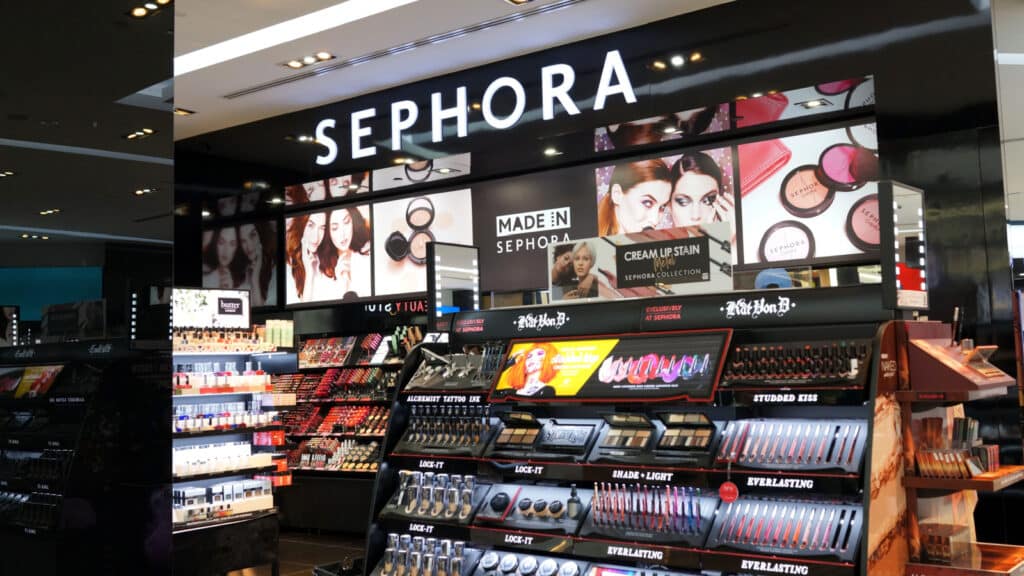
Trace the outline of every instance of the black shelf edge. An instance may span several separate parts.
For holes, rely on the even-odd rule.
[[[233,515],[220,518],[189,523],[172,525],[172,535],[182,534],[192,532],[213,528],[217,528],[251,521],[277,515],[279,508],[275,507],[270,509]]]

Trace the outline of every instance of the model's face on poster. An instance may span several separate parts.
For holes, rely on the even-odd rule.
[[[573,255],[573,261],[574,271],[579,279],[588,275],[593,266],[594,261],[594,257],[590,249],[588,244],[583,244]]]
[[[656,228],[660,220],[662,207],[668,202],[671,191],[671,186],[668,181],[655,180],[638,184],[627,190],[623,190],[619,185],[613,185],[611,193],[613,202],[616,206],[616,219],[621,233],[634,233]]]
[[[309,215],[303,235],[304,248],[310,252],[315,252],[323,239],[325,232],[326,224],[325,226],[326,216],[324,213],[315,213]]]
[[[719,193],[718,182],[710,176],[693,172],[686,172],[677,182],[673,190],[669,206],[674,226],[679,227],[689,227],[714,221],[715,206]]]
[[[570,250],[559,255],[556,259],[554,265],[554,269],[556,273],[562,273],[569,269],[573,261],[573,256]]]
[[[525,360],[525,366],[524,366],[526,374],[532,374],[538,372],[542,367],[546,351],[540,348],[535,348],[528,353]]]
[[[353,222],[350,212],[346,209],[332,211],[330,217],[330,235],[331,241],[336,249],[340,251],[346,251],[351,249],[351,245],[353,234]]]
[[[238,241],[236,228],[225,228],[220,231],[217,246],[217,254],[219,266],[228,267],[234,258],[238,247]]]
[[[259,260],[261,255],[262,247],[259,236],[258,230],[254,224],[244,224],[239,226],[239,233],[242,250],[247,258],[252,262]]]

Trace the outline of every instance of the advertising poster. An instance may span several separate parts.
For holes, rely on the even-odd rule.
[[[683,140],[696,136],[724,131],[730,128],[729,104],[719,104],[617,124],[599,127],[595,131],[595,151],[623,150],[631,147],[659,142]]]
[[[286,305],[360,299],[372,296],[371,248],[373,231],[369,204],[338,207],[334,209],[291,216],[285,219],[285,271]]]
[[[25,368],[21,367],[12,367],[8,368],[0,368],[0,396],[7,395],[13,395],[17,389],[21,381],[24,374]]]
[[[470,189],[465,189],[373,204],[373,219],[375,223],[373,236],[377,249],[373,250],[376,295],[386,295],[425,292],[427,288],[426,275],[426,244],[434,241],[473,246],[473,208],[472,193]]]
[[[708,401],[712,399],[717,380],[722,352],[730,335],[729,331],[701,331],[669,336],[627,336],[616,338],[577,340],[518,342],[512,346],[505,366],[492,393],[492,401],[529,398],[541,401],[606,400],[663,400],[685,398],[697,401]]]
[[[586,192],[592,185],[593,172],[585,167],[550,171],[483,183],[473,188],[474,223],[474,237],[480,250],[481,291],[537,290],[548,286],[545,261],[549,247],[576,239],[596,236],[596,215],[593,203],[583,201]]]
[[[741,128],[795,118],[845,110],[873,106],[875,101],[874,83],[873,78],[868,76],[822,83],[815,86],[765,94],[759,97],[741,99],[736,101],[736,127]],[[862,142],[867,147],[870,142]],[[878,149],[876,144],[870,148]]]
[[[15,398],[33,398],[43,396],[47,393],[52,386],[62,370],[63,366],[59,365],[52,366],[38,366],[28,367],[24,369],[24,373],[15,393]]]
[[[277,294],[278,256],[278,223],[272,219],[235,225],[229,225],[204,231],[202,241],[203,288],[246,290],[250,291],[253,307],[275,306],[279,303]]]
[[[43,307],[41,325],[42,341],[48,343],[90,339],[98,339],[106,336],[106,300],[101,299],[51,305]]]
[[[876,153],[862,144],[874,133],[874,124],[858,124],[847,127],[740,145],[738,151],[741,192],[743,264],[844,262],[856,260],[863,255],[877,252],[880,241],[878,191],[879,160]]]
[[[173,326],[177,328],[214,328],[247,329],[251,327],[249,295],[248,291],[231,290],[193,289],[175,288],[171,294]]]
[[[342,175],[323,180],[318,180],[305,183],[285,186],[285,206],[299,206],[318,203],[327,200],[364,194],[372,191],[369,171],[360,171],[352,174]]]
[[[385,168],[378,169],[373,172],[373,182],[375,190],[385,190],[431,182],[470,175],[471,171],[471,153],[465,153],[436,159],[424,160],[419,160]]]
[[[610,166],[595,169],[598,236],[608,236],[697,226],[718,222],[733,223],[735,211],[732,148],[715,149],[621,163]]]
[[[614,244],[603,238],[588,238],[577,241],[573,241],[552,245],[548,251],[551,264],[549,288],[551,301],[576,300],[592,298],[616,298],[622,296],[615,291],[616,283],[616,254]]]
[[[8,347],[16,345],[17,330],[17,326],[20,307],[16,306],[0,306],[0,347]]]

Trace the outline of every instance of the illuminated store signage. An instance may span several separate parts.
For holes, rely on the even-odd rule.
[[[349,155],[353,160],[377,155],[377,147],[367,143],[375,137],[372,127],[366,124],[385,114],[390,118],[390,146],[393,151],[401,150],[402,134],[413,127],[420,118],[420,105],[413,100],[402,100],[391,103],[388,111],[372,107],[352,112],[349,121]],[[509,76],[502,76],[492,81],[482,94],[481,109],[485,122],[495,130],[504,130],[515,126],[523,116],[526,106],[526,92],[522,81]],[[543,67],[540,71],[543,121],[554,120],[556,101],[570,116],[581,114],[581,109],[570,93],[576,80],[576,71],[570,64],[559,63]],[[454,121],[458,139],[468,136],[469,104],[467,86],[457,86],[453,93],[432,92],[429,112],[431,120],[431,141],[440,144],[446,137],[444,126],[445,121]],[[610,97],[619,96],[628,104],[636,104],[637,98],[621,55],[617,49],[606,53],[598,87],[593,96],[593,111],[603,110]],[[336,136],[331,134],[337,126],[337,118],[325,118],[316,125],[315,140],[326,148],[326,152],[316,157],[316,163],[321,166],[331,165],[338,159],[339,145]],[[494,97],[501,91],[508,91],[515,99],[511,112],[499,116],[492,107]]]

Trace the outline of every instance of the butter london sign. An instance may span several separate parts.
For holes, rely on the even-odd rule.
[[[520,121],[526,109],[526,92],[522,82],[510,76],[502,76],[492,81],[484,91],[481,102],[481,110],[485,122],[495,130],[509,129]],[[542,115],[544,121],[554,120],[556,101],[571,116],[580,114],[581,110],[571,94],[576,78],[576,70],[570,64],[558,63],[542,67],[540,71]],[[465,138],[468,134],[469,100],[467,86],[457,86],[454,91],[454,103],[441,92],[432,92],[430,110],[432,143],[440,143],[445,139],[444,122],[455,120],[457,138]],[[593,96],[592,110],[601,111],[606,107],[609,97],[620,95],[627,104],[636,104],[637,98],[627,70],[619,50],[613,50],[606,53],[598,86]],[[372,107],[352,112],[349,119],[349,155],[352,160],[376,156],[377,146],[364,143],[374,138],[373,127],[364,125],[378,117],[378,108]],[[389,104],[390,148],[394,151],[401,150],[402,134],[413,127],[420,118],[420,105],[412,100],[401,100]],[[316,125],[315,140],[326,148],[326,153],[316,157],[316,164],[326,166],[336,162],[339,152],[338,142],[332,134],[337,125],[337,118],[325,118]],[[506,116],[498,116],[493,109],[493,98],[502,90],[510,91],[515,100],[512,110]]]

